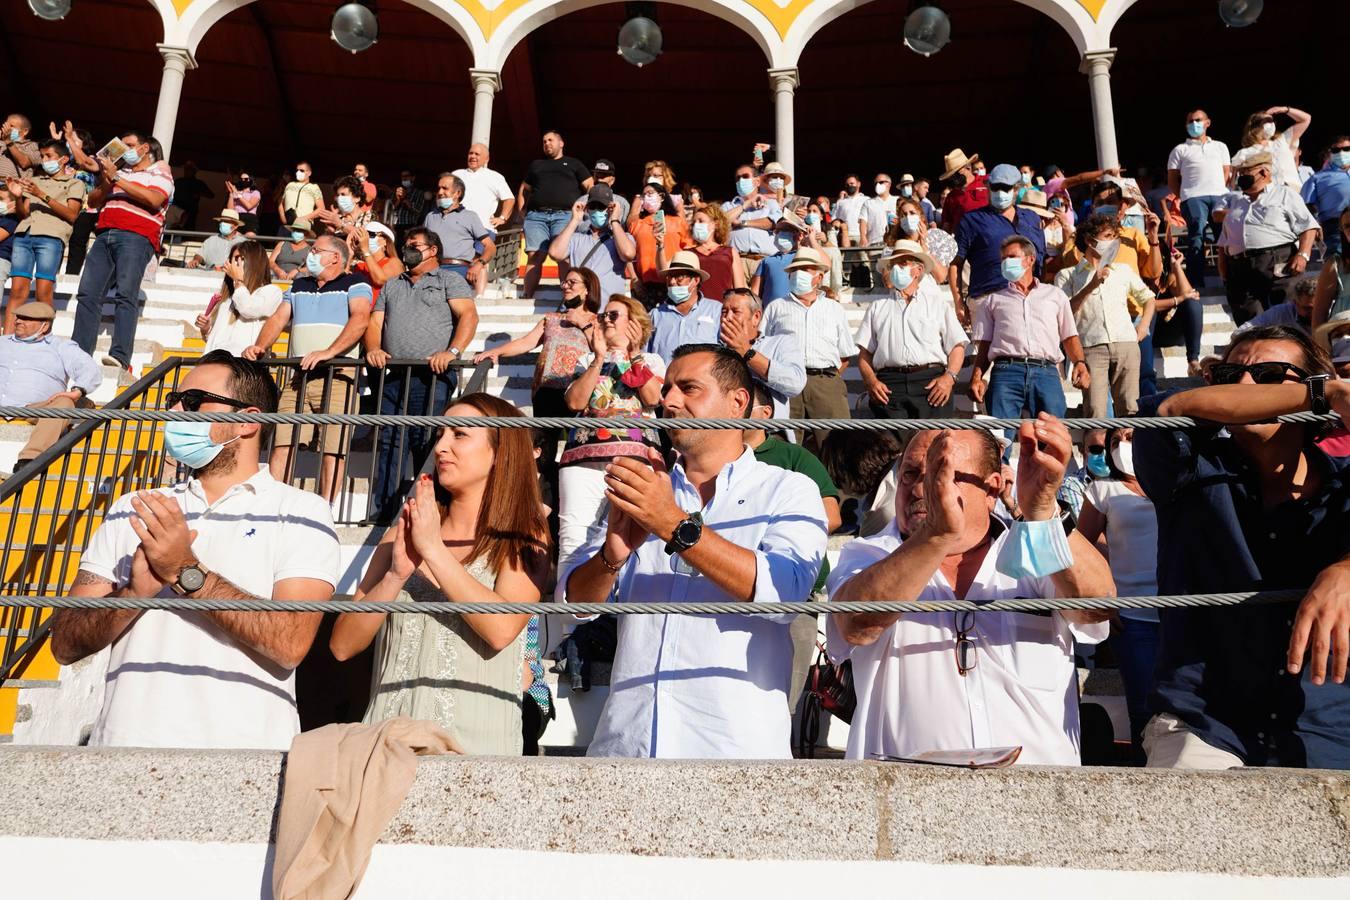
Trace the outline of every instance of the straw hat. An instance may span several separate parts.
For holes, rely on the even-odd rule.
[[[235,225],[241,224],[240,214],[236,211],[232,209],[224,209],[218,216],[213,217],[213,221],[220,222],[228,222]]]
[[[1049,209],[1048,198],[1043,191],[1036,189],[1027,189],[1022,198],[1016,205],[1020,208],[1031,210],[1043,219],[1050,220],[1056,218],[1054,213]]]
[[[659,271],[660,276],[664,278],[672,275],[685,274],[696,274],[703,281],[709,278],[709,273],[699,268],[699,257],[692,251],[685,250],[677,252],[671,261],[668,268]]]
[[[938,268],[936,260],[923,249],[922,245],[916,241],[904,239],[896,241],[889,252],[883,255],[881,259],[882,263],[889,263],[900,258],[909,258],[917,260],[923,263],[927,272],[931,273]]]
[[[1334,331],[1350,326],[1350,308],[1338,312],[1315,330],[1313,337],[1316,342],[1329,351],[1331,350],[1331,335]]]
[[[961,169],[980,160],[979,154],[968,157],[959,147],[944,156],[944,169],[943,180],[950,178]]]
[[[799,269],[816,268],[828,270],[831,264],[824,254],[812,247],[801,247],[796,253],[793,259],[785,268],[785,272],[791,272]]]
[[[779,176],[784,178],[785,185],[792,182],[792,177],[782,165],[780,162],[771,162],[764,167],[762,174],[765,179],[771,176]]]

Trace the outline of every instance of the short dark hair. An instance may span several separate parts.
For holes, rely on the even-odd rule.
[[[1252,328],[1235,334],[1230,343],[1222,352],[1222,361],[1227,362],[1238,348],[1246,344],[1265,341],[1287,341],[1299,346],[1302,359],[1300,366],[1310,374],[1326,374],[1335,376],[1335,369],[1328,351],[1312,340],[1307,333],[1300,328],[1283,325],[1272,325]]]
[[[154,157],[156,161],[165,161],[162,146],[159,141],[152,136],[144,133],[132,130],[122,133],[119,137],[124,140],[129,137],[136,137],[139,143],[147,146]]]
[[[899,433],[891,431],[866,431],[836,430],[830,432],[821,447],[820,458],[835,485],[843,492],[858,497],[866,497],[876,490],[903,452],[905,444]]]
[[[344,175],[336,180],[333,185],[334,195],[340,189],[345,188],[361,203],[365,203],[365,198],[364,189],[359,179],[351,175]]]
[[[408,229],[405,233],[403,239],[405,247],[408,240],[413,238],[420,237],[430,246],[434,248],[436,252],[436,256],[438,260],[444,257],[442,244],[438,235],[434,232],[424,227],[419,226]]]
[[[54,150],[63,156],[68,156],[70,152],[68,147],[64,140],[61,140],[49,138],[40,142],[39,146],[39,150],[50,149]]]
[[[220,365],[231,369],[227,389],[234,398],[265,413],[276,413],[279,402],[279,391],[275,381],[264,364],[239,357],[223,349],[216,349],[202,356],[197,363],[198,367],[206,365]],[[260,440],[265,446],[269,441],[273,426],[269,424],[263,424],[259,433]]]
[[[1092,186],[1091,193],[1091,197],[1095,201],[1101,196],[1109,194],[1115,198],[1115,205],[1119,205],[1124,199],[1123,192],[1120,186],[1112,182],[1106,181],[1099,181]]]
[[[749,418],[754,401],[754,378],[748,366],[739,354],[722,344],[703,343],[683,344],[675,350],[672,356],[672,362],[686,356],[698,353],[708,353],[714,356],[711,373],[724,392],[730,392],[741,389],[746,391],[750,399],[745,412],[745,417]]]
[[[756,378],[753,382],[752,399],[752,406],[757,407],[766,406],[772,408],[774,407],[774,398],[767,385]]]

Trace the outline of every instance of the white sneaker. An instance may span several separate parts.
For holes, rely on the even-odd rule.
[[[101,365],[122,368],[122,363],[116,359],[107,354],[101,356],[100,361]]]
[[[118,374],[118,387],[122,388],[130,386],[136,381],[136,377],[130,368],[121,368],[119,365]]]

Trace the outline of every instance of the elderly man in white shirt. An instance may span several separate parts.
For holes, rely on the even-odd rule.
[[[1114,262],[1120,243],[1119,225],[1115,216],[1095,214],[1075,234],[1075,242],[1083,258],[1076,267],[1058,271],[1054,284],[1068,296],[1090,375],[1089,386],[1085,401],[1085,415],[1095,418],[1108,416],[1108,397],[1113,401],[1116,416],[1136,414],[1138,410],[1141,358],[1139,343],[1148,335],[1155,305],[1155,296],[1132,267]],[[1141,311],[1136,324],[1130,311],[1131,300]]]
[[[767,602],[799,600],[809,596],[826,550],[826,518],[819,491],[809,477],[758,462],[740,432],[688,429],[667,432],[681,459],[668,475],[654,450],[648,460],[618,459],[606,471],[609,522],[596,547],[579,555],[585,562],[562,575],[568,601]],[[790,758],[789,698],[792,670],[791,616],[645,615],[621,616],[609,695],[587,754],[594,756],[681,758]],[[714,417],[743,418],[752,403],[753,383],[748,368],[734,352],[717,344],[680,347],[667,369],[663,405],[666,418]]]
[[[1187,140],[1175,146],[1169,155],[1167,163],[1168,186],[1171,194],[1178,197],[1187,228],[1186,249],[1186,275],[1196,289],[1204,288],[1204,236],[1211,227],[1211,220],[1223,196],[1228,193],[1227,185],[1231,177],[1231,159],[1228,146],[1208,135],[1211,122],[1205,110],[1197,109],[1188,113],[1186,119]]]
[[[1080,732],[1073,642],[1094,643],[1107,637],[1109,612],[1067,611],[1049,614],[966,611],[935,613],[834,613],[827,622],[828,649],[834,660],[851,659],[858,705],[850,730],[847,758],[913,757],[926,751],[1020,746],[1022,764],[1079,765]],[[1116,592],[1107,562],[1078,532],[1065,537],[1055,496],[1072,455],[1072,440],[1062,422],[1044,413],[1021,426],[1016,494],[1024,519],[1008,526],[992,514],[1003,484],[998,443],[990,431],[919,432],[899,460],[895,520],[884,532],[846,545],[827,583],[831,601],[894,599],[987,601],[1018,597],[1111,596]]]
[[[190,479],[167,488],[130,494],[115,502],[82,555],[72,597],[148,597],[247,600],[263,598],[314,602],[314,613],[100,609],[57,610],[51,621],[53,655],[66,666],[111,646],[104,700],[90,739],[91,746],[286,750],[299,730],[294,671],[309,650],[319,626],[323,603],[332,596],[340,570],[339,546],[328,503],[318,495],[276,482],[258,460],[270,426],[256,423],[167,423],[164,429],[165,451],[193,473]],[[168,400],[171,409],[210,412],[275,412],[278,392],[267,367],[218,350],[203,357]]]
[[[723,295],[719,339],[721,343],[739,355],[748,366],[754,379],[766,386],[773,401],[774,418],[788,418],[790,400],[800,394],[806,385],[806,375],[800,341],[795,334],[764,336],[761,332],[763,312],[760,297],[749,288],[731,288]]]
[[[883,260],[883,277],[891,290],[890,296],[873,301],[867,310],[856,337],[861,375],[870,396],[872,413],[878,418],[944,418],[952,416],[954,387],[965,357],[968,336],[961,325],[950,296],[930,277],[938,263],[914,240],[900,240]]]
[[[1284,286],[1290,276],[1300,275],[1306,270],[1318,228],[1316,220],[1296,190],[1273,180],[1272,156],[1264,150],[1248,147],[1233,156],[1233,168],[1238,174],[1235,191],[1226,196],[1217,215],[1222,216],[1223,228],[1218,244],[1224,255],[1224,270],[1227,299],[1235,321],[1239,326],[1285,298]]]
[[[815,248],[802,247],[785,270],[789,278],[789,296],[770,303],[764,314],[763,332],[766,336],[791,335],[799,339],[807,381],[800,395],[791,399],[789,406],[792,418],[804,417],[834,419],[850,419],[850,406],[843,374],[857,349],[846,315],[841,305],[824,294],[822,282],[831,265],[825,255]],[[803,442],[817,454],[827,435],[824,429],[816,429]]]
[[[474,142],[467,152],[467,166],[451,173],[462,180],[465,190],[461,202],[466,209],[477,214],[485,227],[495,236],[497,230],[510,221],[515,209],[515,194],[500,173],[489,168],[490,155],[487,145]]]

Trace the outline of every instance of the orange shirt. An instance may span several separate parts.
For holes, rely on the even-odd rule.
[[[637,258],[634,263],[639,281],[646,282],[661,282],[655,237],[653,229],[653,215],[643,212],[633,221],[630,232],[636,243]],[[665,248],[668,261],[679,249],[687,249],[693,246],[689,233],[688,225],[681,216],[665,215]]]

